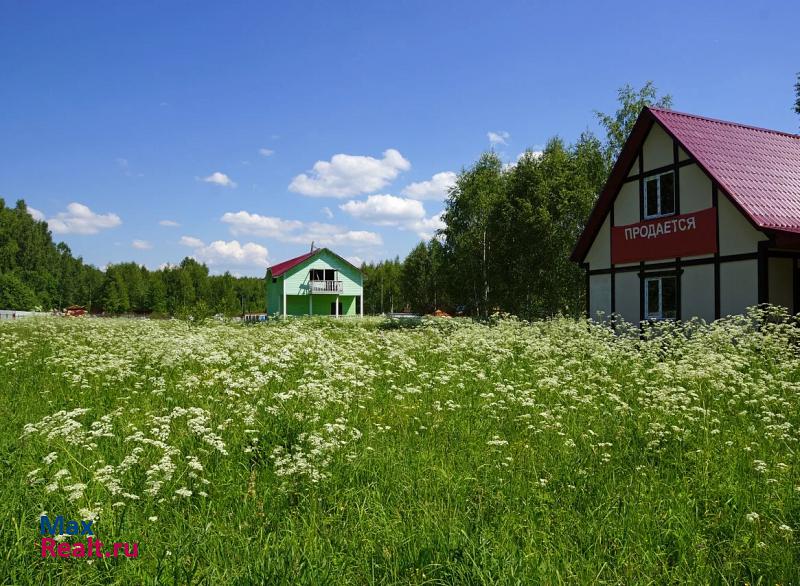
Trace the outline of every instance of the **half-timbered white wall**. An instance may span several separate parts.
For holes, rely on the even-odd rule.
[[[742,261],[722,263],[720,267],[720,300],[721,316],[740,314],[748,307],[758,304],[758,260],[746,260]]]
[[[634,272],[627,272],[615,274],[616,296],[616,312],[620,314],[627,322],[638,323],[640,318],[640,281],[638,273]]]
[[[590,317],[597,320],[599,312],[606,316],[610,313],[611,301],[611,277],[608,273],[603,275],[595,275],[590,277],[590,283],[591,291],[589,309]]]
[[[791,258],[769,258],[768,280],[769,302],[775,305],[781,305],[790,309],[793,313],[798,311],[794,306],[792,297],[793,269],[793,263],[798,262]]]
[[[727,198],[720,193],[718,209],[720,230],[719,237],[721,255],[730,255],[756,252],[758,248],[758,242],[767,238],[763,233],[754,228],[751,224]]]
[[[751,224],[719,188],[717,196],[719,252],[721,261],[719,267],[719,307],[721,316],[742,313],[746,308],[759,303],[758,262],[755,258],[742,259],[731,255],[756,256],[760,243],[768,237]],[[615,274],[589,274],[589,313],[593,317],[600,311],[607,315],[612,311],[612,282],[614,286],[615,311],[628,321],[638,322],[641,315],[641,298],[639,263],[615,266]],[[715,317],[715,281],[714,254],[683,258],[679,261],[707,261],[708,264],[681,265],[680,269],[681,315],[684,320],[696,316],[711,322]],[[697,163],[683,163],[678,170],[680,213],[691,213],[713,207],[714,201],[712,180]],[[642,146],[642,164],[645,174],[650,170],[663,168],[674,164],[673,138],[655,122]],[[793,259],[771,258],[769,262],[769,302],[787,306],[793,310]],[[640,222],[640,193],[638,180],[623,183],[612,205],[614,225],[621,226]],[[606,217],[584,260],[590,270],[608,270],[611,266],[611,213]],[[638,157],[628,174],[629,178],[638,176],[640,165]],[[645,271],[651,266],[666,263],[671,259],[644,262]],[[678,160],[685,162],[690,157],[679,145]],[[627,267],[636,267],[636,271],[623,271]]]
[[[623,184],[614,203],[614,224],[618,226],[636,223],[640,221],[639,188],[637,181],[630,181]]]
[[[673,140],[664,130],[660,125],[654,124],[647,137],[643,149],[643,165],[645,174],[651,170],[673,164]]]
[[[712,207],[712,182],[705,172],[696,164],[681,167],[679,171],[680,189],[680,209],[681,213],[689,213],[698,211]]]
[[[601,268],[605,269],[610,267],[610,216],[607,215],[592,246],[589,250],[586,257],[585,262],[589,263],[592,268]]]
[[[693,317],[698,317],[711,323],[715,318],[714,273],[714,265],[689,266],[684,267],[681,277],[681,293],[682,313],[684,318]]]

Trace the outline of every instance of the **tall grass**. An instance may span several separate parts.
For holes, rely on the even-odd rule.
[[[460,320],[423,321],[417,328],[393,328],[378,320],[300,320],[257,326],[121,320],[36,320],[0,324],[0,474],[0,575],[8,583],[400,584],[663,583],[796,583],[800,578],[800,459],[800,375],[795,324],[755,313],[713,324],[664,324],[641,335],[567,319],[528,323],[506,319],[482,325]],[[105,542],[139,542],[139,558],[41,559],[39,521],[41,513],[73,519],[94,518],[94,536]]]

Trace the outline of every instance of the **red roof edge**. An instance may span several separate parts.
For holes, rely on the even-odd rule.
[[[267,269],[273,278],[280,276],[289,270],[301,264],[307,260],[320,254],[323,252],[327,252],[334,256],[361,272],[361,269],[350,262],[348,260],[327,248],[320,248],[299,256],[282,262],[272,266]]]
[[[645,107],[640,114],[624,146],[594,207],[588,218],[587,223],[570,256],[571,261],[583,263],[586,255],[600,228],[614,199],[622,184],[627,177],[639,153],[640,148],[655,121],[655,117],[649,108]]]
[[[800,134],[797,134],[748,124],[740,123],[727,120],[710,117],[674,110],[655,107],[645,107],[663,123],[662,115],[676,115],[703,121],[713,122],[719,124],[752,130],[793,138],[800,138]]]
[[[268,268],[268,272],[270,272],[272,277],[276,277],[280,276],[287,271],[319,253],[323,249],[319,249],[279,263]]]
[[[750,224],[754,229],[766,232],[779,231],[783,232],[785,230],[764,225],[758,222],[742,205],[736,198],[732,196],[733,192],[726,183],[714,170],[704,163],[703,157],[698,155],[677,136],[671,127],[667,116],[672,115],[687,117],[697,120],[708,121],[720,124],[794,138],[798,138],[798,135],[760,127],[742,124],[675,111],[656,108],[647,108],[669,136],[680,144],[686,152],[709,178],[719,186],[720,191]]]

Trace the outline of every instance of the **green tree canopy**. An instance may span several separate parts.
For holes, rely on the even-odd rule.
[[[800,72],[797,75],[797,80],[795,84],[795,100],[794,109],[797,114],[800,114]]]
[[[669,94],[659,97],[653,81],[649,81],[637,91],[629,83],[618,90],[618,108],[614,114],[606,114],[595,110],[596,118],[605,129],[607,134],[605,145],[606,162],[609,167],[616,160],[642,109],[647,106],[651,106],[668,109],[672,107],[672,98]]]

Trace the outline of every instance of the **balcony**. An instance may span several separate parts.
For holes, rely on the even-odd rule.
[[[309,289],[311,293],[341,293],[343,290],[343,286],[342,281],[330,280],[311,280],[309,283]]]

